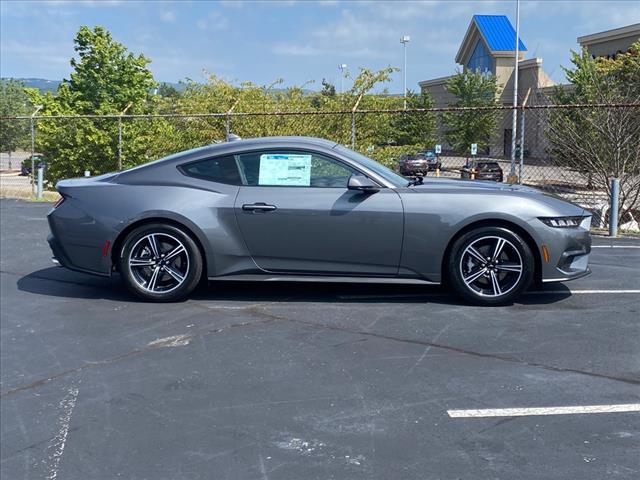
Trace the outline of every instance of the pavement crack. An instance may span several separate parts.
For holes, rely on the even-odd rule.
[[[345,328],[339,326],[287,318],[288,321],[305,325],[323,328],[329,330],[338,331],[358,335],[367,336],[392,341],[423,346],[425,347],[434,348],[480,358],[490,359],[519,364],[561,373],[571,373],[620,382],[635,385],[640,385],[640,379],[599,373],[577,369],[546,364],[538,362],[529,361],[521,358],[505,355],[481,352],[461,348],[424,340],[406,338],[364,331]]]
[[[20,392],[35,389],[45,384],[72,374],[81,372],[85,370],[107,366],[128,358],[140,355],[152,350],[157,350],[166,346],[164,343],[156,343],[152,342],[143,347],[139,348],[99,361],[87,363],[84,365],[65,370],[22,386],[17,387],[0,393],[0,399]],[[261,315],[267,318],[260,320],[241,322],[214,329],[206,329],[196,332],[190,333],[187,338],[193,338],[197,336],[205,336],[243,327],[248,326],[264,324],[272,322],[276,319],[284,319],[283,317],[279,317],[268,314]]]

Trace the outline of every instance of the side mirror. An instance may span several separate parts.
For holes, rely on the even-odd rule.
[[[348,190],[356,190],[364,192],[371,192],[371,193],[379,191],[380,188],[377,184],[367,177],[363,175],[352,175],[348,181]]]

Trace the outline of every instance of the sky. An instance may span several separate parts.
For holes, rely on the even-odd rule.
[[[515,23],[516,1],[310,1],[118,1],[114,0],[40,1],[0,0],[0,76],[5,77],[33,77],[57,80],[69,77],[74,35],[81,25],[106,27],[114,38],[136,53],[143,53],[152,60],[150,67],[157,81],[175,82],[187,78],[203,82],[211,73],[235,83],[247,81],[264,86],[283,78],[283,86],[307,84],[305,88],[320,89],[323,77],[340,88],[338,65],[345,64],[352,77],[362,68],[403,67],[403,47],[399,39],[406,34],[411,38],[407,48],[407,88],[418,91],[418,81],[449,75],[456,72],[455,56],[473,14],[505,14]],[[576,37],[640,22],[640,1],[603,1],[521,0],[521,37],[528,49],[526,58],[543,57],[543,69],[558,83],[564,80],[563,66],[569,66],[570,50],[578,48]],[[391,93],[402,93],[403,74],[400,70],[386,86]],[[351,86],[347,78],[344,88]]]

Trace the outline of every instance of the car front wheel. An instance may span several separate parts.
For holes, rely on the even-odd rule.
[[[147,224],[134,230],[125,238],[119,260],[119,270],[128,289],[139,297],[149,301],[165,302],[181,300],[192,292],[201,279],[203,264],[199,249],[191,237],[179,228],[170,225],[158,224]]]
[[[534,257],[527,243],[516,233],[504,227],[482,227],[466,233],[456,240],[452,248],[448,264],[448,272],[451,283],[456,293],[469,302],[480,305],[503,305],[512,303],[531,283],[534,273]]]

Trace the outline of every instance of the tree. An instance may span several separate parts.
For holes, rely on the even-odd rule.
[[[427,148],[435,142],[435,120],[432,112],[409,112],[396,115],[392,123],[392,127],[397,145],[418,145],[423,148]],[[433,105],[432,100],[428,94],[423,92],[419,96],[410,90],[407,95],[407,109],[430,109]]]
[[[64,80],[62,85],[68,85],[74,108],[77,113],[119,113],[131,104],[129,111],[142,113],[149,110],[153,90],[157,85],[148,67],[150,60],[141,54],[135,55],[127,51],[125,46],[113,40],[110,33],[102,27],[97,26],[92,29],[82,25],[75,38],[75,51],[78,57],[71,59],[71,65],[74,70],[70,76],[70,80]]]
[[[24,90],[24,86],[21,82],[11,79],[2,79],[0,82],[0,117],[21,116],[26,115],[30,113],[30,109],[29,100]],[[29,121],[24,119],[2,119],[0,125],[0,151],[8,153],[9,159],[9,168],[12,168],[11,154],[19,148],[28,146],[29,140]]]
[[[610,200],[611,194],[611,179],[618,178],[620,182],[619,214],[622,219],[629,211],[638,209],[640,194],[640,109],[637,105],[640,101],[640,42],[635,42],[627,53],[618,54],[615,59],[592,58],[585,49],[580,53],[572,52],[572,68],[565,69],[566,76],[571,83],[571,88],[557,87],[552,98],[553,103],[565,105],[592,104],[612,105],[603,107],[592,106],[556,109],[551,111],[546,127],[546,135],[549,142],[549,152],[556,162],[589,176],[591,184],[596,188],[606,191]]]
[[[321,94],[326,96],[333,97],[336,95],[336,89],[335,85],[332,84],[327,81],[323,77],[322,82],[322,87]]]
[[[99,26],[92,29],[82,26],[75,37],[75,50],[79,58],[70,60],[73,70],[69,80],[64,80],[54,95],[30,92],[32,102],[43,105],[42,115],[64,115],[103,114],[118,115],[128,107],[127,113],[154,113],[157,109],[157,100],[152,96],[156,83],[147,67],[149,61],[145,56],[129,53],[126,47],[113,40],[109,32]],[[164,119],[149,119],[134,122],[128,119],[106,118],[52,119],[38,122],[37,146],[48,162],[47,182],[53,183],[62,178],[82,175],[82,171],[89,170],[95,174],[116,170],[121,162],[123,168],[136,165],[174,151],[173,136],[170,126]],[[119,124],[122,132],[122,157],[119,159]]]
[[[492,108],[498,106],[497,97],[499,93],[495,76],[472,70],[466,70],[453,76],[447,81],[446,90],[451,94],[455,95],[456,99],[450,106],[457,107],[479,107],[485,110],[478,110],[447,112],[442,116],[445,127],[445,137],[447,141],[456,152],[463,153],[469,153],[471,143],[477,143],[479,149],[485,149],[489,147],[492,135],[496,129],[498,116],[498,111]]]

